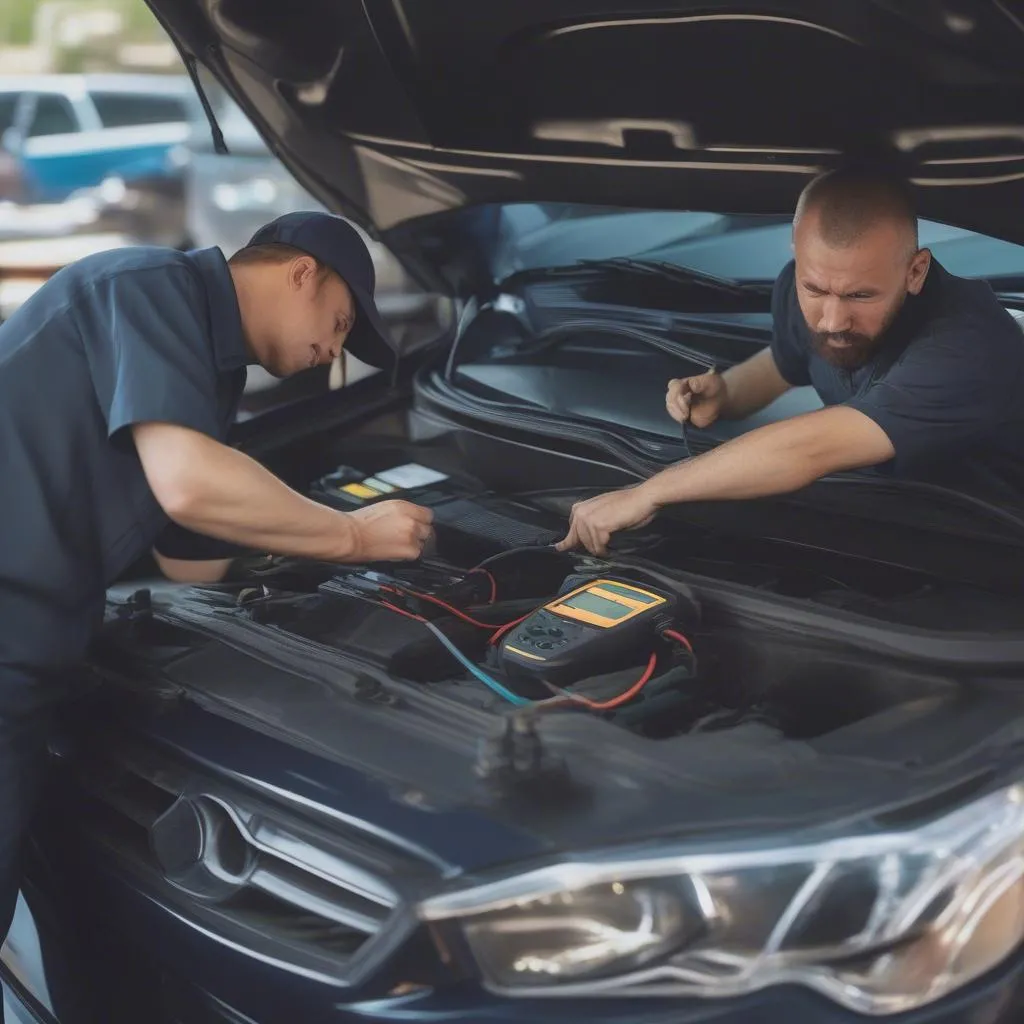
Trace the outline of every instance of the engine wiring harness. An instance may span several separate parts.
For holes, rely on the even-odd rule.
[[[373,575],[347,578],[352,595],[423,625],[471,676],[503,700],[517,708],[528,708],[538,711],[579,708],[595,712],[612,711],[636,699],[656,675],[660,663],[667,661],[677,664],[681,654],[688,660],[688,676],[696,674],[696,660],[691,639],[667,622],[660,624],[656,635],[663,641],[662,650],[651,649],[643,673],[620,693],[606,699],[597,700],[541,680],[552,696],[541,699],[532,699],[515,692],[467,656],[449,636],[425,614],[424,605],[432,606],[472,627],[490,632],[488,647],[494,649],[503,636],[533,614],[533,610],[505,623],[486,622],[448,600],[412,587],[394,578]],[[468,571],[467,578],[477,575],[483,577],[489,593],[485,603],[492,606],[498,600],[499,584],[489,567],[493,558]]]

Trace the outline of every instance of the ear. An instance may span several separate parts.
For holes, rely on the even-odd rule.
[[[912,258],[907,275],[907,290],[909,294],[918,295],[921,291],[925,282],[931,263],[931,252],[927,249],[919,249]]]
[[[301,289],[315,283],[318,272],[317,262],[311,257],[303,255],[294,259],[289,268],[289,283],[293,288]]]

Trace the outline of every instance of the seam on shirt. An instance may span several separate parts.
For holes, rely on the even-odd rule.
[[[10,353],[11,356],[22,350],[56,319],[71,310],[80,296],[89,291],[94,293],[100,284],[105,284],[115,277],[154,272],[165,273],[169,270],[179,269],[195,281],[195,275],[188,265],[176,261],[169,266],[155,267],[138,267],[125,270],[108,270],[97,277],[75,283],[67,299],[60,305],[51,309],[34,330],[26,334],[21,343],[14,346]],[[0,356],[0,366],[7,361]],[[9,324],[9,319],[4,325]]]

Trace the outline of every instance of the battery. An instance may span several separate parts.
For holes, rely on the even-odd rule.
[[[423,504],[432,504],[450,497],[455,493],[448,475],[417,463],[407,463],[371,474],[366,474],[352,466],[341,466],[314,482],[310,489],[310,497],[344,511],[352,511],[380,501],[400,498]]]

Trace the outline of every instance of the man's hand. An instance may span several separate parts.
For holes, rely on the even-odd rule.
[[[697,428],[707,428],[720,419],[731,420],[742,420],[761,410],[789,390],[791,386],[780,374],[770,348],[765,348],[759,353],[719,374],[714,369],[704,374],[669,382],[666,398],[666,407],[670,416],[679,424],[690,422]]]
[[[132,428],[135,447],[156,500],[172,520],[189,530],[259,551],[343,563],[373,560],[418,559],[431,532],[432,512],[403,501],[389,501],[352,513],[341,512],[302,496],[247,455],[198,432],[169,423],[141,423]]]
[[[683,424],[689,422],[699,428],[709,427],[721,416],[728,394],[726,383],[721,375],[712,369],[706,373],[698,376],[669,381],[666,397],[666,407],[669,414],[677,423]]]
[[[413,560],[421,557],[424,547],[432,535],[433,510],[401,500],[391,500],[378,503],[348,514],[355,529],[355,547],[351,561],[357,562]]]
[[[568,535],[555,547],[560,551],[572,550],[581,544],[593,555],[604,556],[607,552],[607,546],[612,533],[646,525],[655,515],[657,508],[641,484],[621,490],[611,492],[577,503],[572,507]]]
[[[572,506],[568,536],[556,546],[564,552],[582,543],[593,554],[604,555],[612,532],[646,525],[658,510],[674,503],[750,499],[793,492],[831,473],[879,465],[895,457],[895,448],[883,429],[864,413],[845,406],[835,406],[761,427],[699,456],[684,461],[629,489],[607,493]]]

